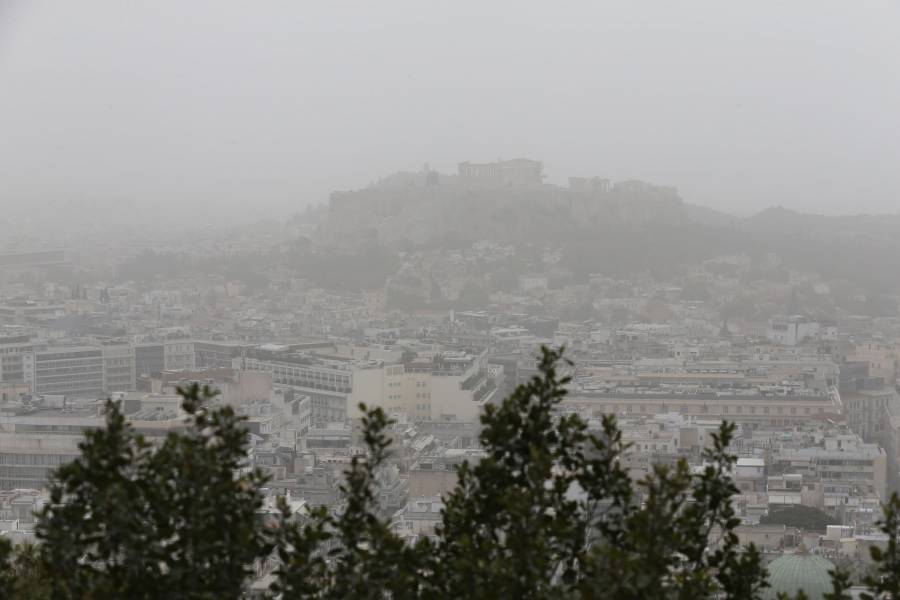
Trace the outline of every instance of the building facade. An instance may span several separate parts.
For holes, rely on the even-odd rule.
[[[25,379],[35,395],[63,395],[77,397],[98,397],[103,395],[105,390],[104,357],[103,349],[99,347],[67,347],[51,348],[26,355],[24,365]]]

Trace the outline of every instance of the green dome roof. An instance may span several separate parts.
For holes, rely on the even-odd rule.
[[[825,593],[832,589],[829,571],[835,567],[830,561],[820,556],[811,554],[786,554],[771,562],[767,567],[769,572],[768,581],[771,587],[766,590],[763,598],[770,599],[775,599],[779,593],[786,593],[793,596],[802,588],[811,600],[821,599]]]

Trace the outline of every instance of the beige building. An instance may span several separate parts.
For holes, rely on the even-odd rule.
[[[405,364],[400,361],[401,352],[373,347],[361,347],[325,344],[324,347],[299,352],[279,351],[234,359],[233,364],[236,369],[269,373],[276,385],[289,386],[311,398],[313,422],[323,424],[361,416],[358,407],[361,402],[370,407],[380,407],[390,414],[402,414],[415,421],[476,421],[482,408],[496,390],[494,378],[489,375],[486,352],[476,355],[457,352],[434,353],[422,356]]]
[[[407,364],[386,367],[380,406],[390,413],[406,414],[411,420],[477,422],[484,405],[496,392],[495,380],[488,374],[487,351],[478,355],[452,352],[441,353],[430,359],[418,359]],[[364,390],[373,389],[368,385],[361,385],[358,394],[365,394]],[[354,396],[358,392],[355,379],[354,384]]]

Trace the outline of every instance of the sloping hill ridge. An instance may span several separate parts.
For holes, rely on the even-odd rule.
[[[745,219],[683,202],[674,189],[635,181],[618,184],[607,191],[582,192],[551,185],[524,187],[471,187],[454,182],[448,185],[386,185],[332,194],[327,213],[316,235],[316,246],[350,252],[375,243],[388,248],[463,248],[480,239],[513,244],[530,243],[563,247],[566,266],[580,276],[595,272],[622,274],[645,271],[663,274],[726,253],[746,253],[756,257],[772,253],[779,255],[785,267],[816,273],[827,279],[843,279],[880,291],[895,290],[900,282],[900,215],[823,216],[798,213],[777,206]]]
[[[375,239],[389,246],[408,244],[429,245],[441,240],[456,240],[462,243],[480,240],[492,240],[505,243],[520,243],[524,240],[543,242],[566,239],[573,234],[588,234],[623,228],[638,228],[687,223],[691,218],[674,189],[633,182],[607,192],[581,193],[550,185],[530,187],[467,187],[460,185],[389,187],[372,187],[352,192],[336,192],[331,196],[328,213],[316,238],[323,244],[352,245],[358,241]]]

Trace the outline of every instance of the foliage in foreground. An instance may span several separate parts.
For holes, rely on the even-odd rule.
[[[737,491],[728,474],[735,459],[725,452],[735,427],[724,423],[704,456],[704,469],[694,474],[683,460],[671,467],[659,466],[634,486],[618,460],[627,449],[612,417],[606,417],[597,435],[576,415],[558,416],[554,410],[565,394],[566,378],[557,375],[562,353],[544,349],[539,374],[497,406],[487,406],[480,440],[487,456],[459,469],[457,486],[446,498],[441,524],[434,536],[408,545],[377,514],[375,475],[389,457],[388,420],[380,409],[366,410],[362,425],[369,457],[353,459],[342,487],[345,499],[340,511],[315,510],[299,522],[282,501],[282,518],[273,525],[258,517],[266,478],[245,468],[248,434],[231,408],[210,406],[211,391],[197,387],[181,390],[190,421],[184,431],[170,433],[160,445],[151,445],[128,425],[117,405],[108,402],[106,428],[86,434],[79,459],[59,469],[49,504],[38,517],[39,545],[14,549],[0,538],[0,598],[241,598],[257,567],[274,564],[275,580],[267,594],[282,598],[610,598],[625,599],[760,598],[767,585],[762,559],[754,547],[739,549],[730,497]],[[875,594],[900,592],[900,502],[894,497],[886,508],[884,528],[892,537],[887,550],[873,552],[880,574],[867,582]],[[848,576],[836,571],[832,599],[847,598]]]
[[[244,472],[248,434],[231,407],[209,408],[213,393],[196,385],[179,391],[189,420],[184,430],[170,432],[160,444],[153,445],[131,427],[115,402],[107,402],[105,428],[87,432],[80,446],[81,456],[57,471],[49,502],[38,516],[37,533],[36,565],[49,577],[43,578],[53,598],[222,598],[240,596],[255,560],[271,551],[270,536],[258,526],[257,511],[263,499],[260,487],[266,479],[257,471]],[[6,578],[22,578],[8,561],[21,562],[23,553],[12,559],[7,551]]]

